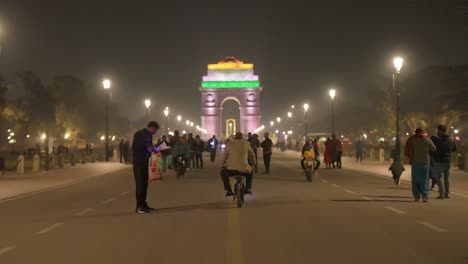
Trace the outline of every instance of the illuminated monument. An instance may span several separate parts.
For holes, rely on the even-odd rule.
[[[245,134],[253,131],[260,126],[260,93],[262,89],[257,75],[254,75],[254,64],[246,64],[232,57],[227,57],[216,64],[208,64],[208,74],[204,76],[199,90],[201,94],[202,105],[202,109],[201,123],[203,128],[207,130],[207,138],[216,135],[220,138],[227,136],[222,134],[222,127],[225,126],[227,131],[232,130],[230,128],[234,127]],[[240,119],[239,121],[231,119],[227,120],[226,124],[222,124],[222,114],[223,104],[229,100],[235,100],[239,105]]]

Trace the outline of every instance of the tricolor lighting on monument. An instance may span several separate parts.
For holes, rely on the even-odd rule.
[[[212,88],[219,89],[226,88],[224,89],[247,88],[260,88],[260,84],[258,76],[253,73],[254,64],[245,64],[241,61],[236,59],[233,57],[228,57],[222,61],[221,61],[216,64],[208,64],[208,74],[205,76],[203,76],[203,80],[201,84],[201,88],[214,89]]]

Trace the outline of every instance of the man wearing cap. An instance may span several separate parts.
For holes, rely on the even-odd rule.
[[[149,169],[149,159],[151,156],[151,154],[154,150],[153,141],[153,135],[158,131],[160,127],[158,123],[152,120],[147,126],[134,134],[132,146],[133,158],[133,171],[135,180],[136,194],[136,213],[142,214],[147,213],[155,209],[150,207],[149,207],[146,201],[148,185]]]

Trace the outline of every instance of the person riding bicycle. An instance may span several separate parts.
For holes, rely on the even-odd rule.
[[[229,181],[229,177],[232,176],[242,175],[246,177],[246,194],[252,194],[251,190],[252,186],[253,167],[255,164],[255,155],[250,146],[249,142],[243,139],[243,135],[240,131],[235,134],[234,140],[230,140],[226,147],[222,161],[221,179],[222,179],[225,191],[226,191],[226,196],[232,196],[233,194],[230,182]]]
[[[305,144],[302,149],[301,154],[302,159],[301,160],[301,166],[304,171],[306,169],[305,162],[310,159],[310,160],[314,160],[315,158],[315,153],[313,143],[311,139],[307,139]],[[315,171],[315,168],[314,169]]]

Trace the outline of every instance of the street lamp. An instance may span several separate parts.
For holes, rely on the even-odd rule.
[[[280,123],[281,119],[282,118],[278,117],[276,119],[277,123]]]
[[[292,112],[288,112],[287,114],[288,118],[288,131],[291,130],[291,122]]]
[[[331,112],[332,116],[331,121],[331,126],[332,134],[336,133],[335,132],[334,118],[335,114],[334,107],[334,100],[336,93],[337,92],[333,89],[331,89],[330,88],[329,93],[331,100]]]
[[[105,141],[106,139],[105,146],[105,160],[108,161],[109,161],[109,113],[110,95],[111,81],[107,79],[102,82],[104,90],[105,88],[106,94],[106,104],[105,115],[106,129],[105,134],[106,132]]]
[[[190,125],[190,121],[188,120],[186,120],[186,125],[189,126]]]
[[[403,65],[403,58],[399,57],[395,57],[393,61],[395,71],[393,74],[393,88],[395,93],[396,113],[396,133],[395,148],[392,154],[393,162],[390,168],[392,173],[395,184],[399,184],[401,175],[404,169],[401,159],[401,149],[400,126],[400,91],[398,81],[398,76]]]
[[[307,113],[309,106],[306,102],[303,106],[304,110],[304,141],[307,137]]]
[[[291,109],[295,109],[295,105],[291,105]]]
[[[149,115],[151,103],[152,102],[148,99],[147,98],[144,102],[144,103],[146,107],[146,116],[148,122],[149,120]]]
[[[180,123],[182,119],[183,118],[179,115],[177,116],[178,126],[178,130],[180,130]]]
[[[167,132],[169,132],[168,123],[169,107],[166,107],[164,111],[163,111],[166,118],[166,128]]]
[[[270,125],[273,126],[274,125],[274,121],[270,121]]]

